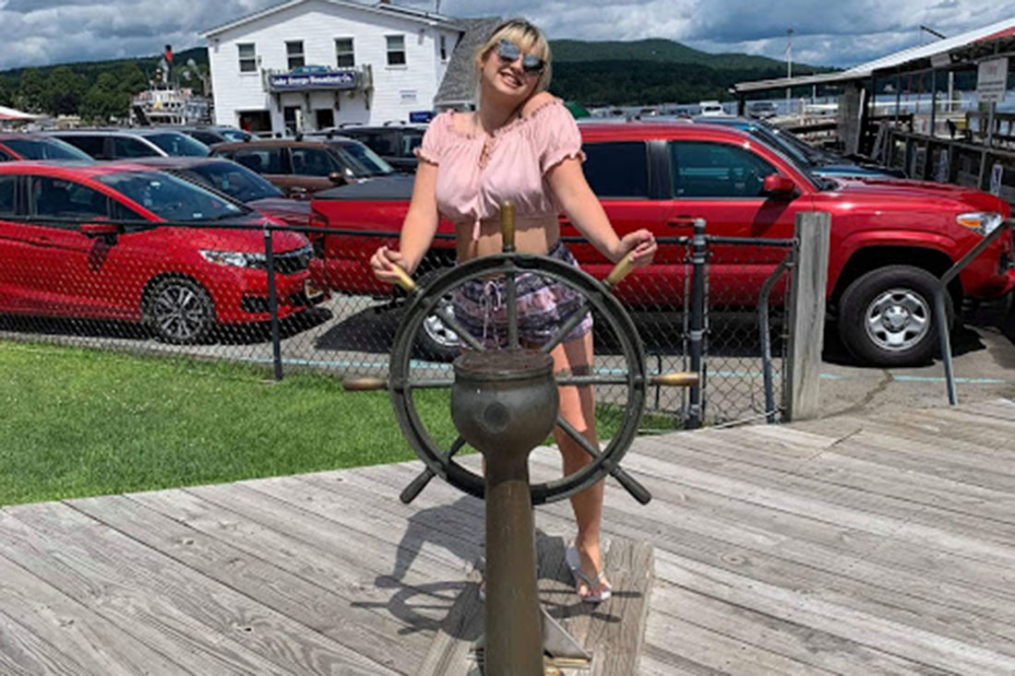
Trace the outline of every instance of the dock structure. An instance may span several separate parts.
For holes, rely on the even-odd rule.
[[[708,674],[1012,674],[1015,669],[1015,401],[1002,400],[874,417],[846,416],[789,425],[699,430],[638,439],[624,466],[655,495],[644,508],[613,485],[607,491],[605,535],[621,552],[641,551],[625,543],[643,541],[652,546],[655,575],[650,589],[629,591],[618,566],[614,598],[598,607],[582,604],[544,556],[541,589],[552,616],[579,630],[596,617],[614,618],[632,599],[648,597],[648,617],[639,670],[645,676]],[[10,506],[0,509],[0,673],[125,674],[417,674],[440,632],[462,642],[476,637],[478,628],[450,611],[476,591],[483,519],[483,504],[437,481],[408,507],[396,495],[421,468],[416,462],[153,492]],[[536,509],[540,552],[559,551],[574,532],[568,504],[557,503]],[[534,479],[560,472],[554,450],[540,449],[531,457]]]
[[[1013,117],[997,110],[997,103],[1004,100],[1015,54],[1015,19],[1009,17],[962,33],[935,40],[842,70],[735,84],[732,90],[738,98],[738,114],[746,115],[748,99],[785,93],[788,108],[801,94],[799,110],[787,110],[779,125],[825,144],[832,143],[842,154],[903,170],[908,178],[960,184],[995,193],[1010,202],[1015,198],[1011,176],[1015,166]],[[833,104],[815,104],[818,99],[831,95],[838,100]],[[960,92],[974,88],[966,98]]]

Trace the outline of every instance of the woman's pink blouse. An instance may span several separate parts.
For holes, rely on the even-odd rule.
[[[565,159],[576,157],[584,161],[579,130],[572,116],[559,99],[553,99],[527,115],[498,129],[492,137],[464,133],[454,128],[452,111],[440,114],[431,123],[416,153],[420,159],[438,166],[436,196],[439,213],[453,222],[473,224],[473,238],[478,239],[481,220],[498,216],[501,202],[512,201],[519,219],[558,214],[560,207],[546,180],[547,171]]]

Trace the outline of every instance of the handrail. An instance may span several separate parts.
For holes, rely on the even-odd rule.
[[[942,360],[944,364],[948,396],[950,405],[957,405],[958,401],[954,375],[948,322],[945,301],[948,286],[966,266],[1002,235],[1007,232],[1015,232],[1015,220],[1007,219],[973,247],[958,261],[942,275],[934,294],[935,318],[940,340]]]

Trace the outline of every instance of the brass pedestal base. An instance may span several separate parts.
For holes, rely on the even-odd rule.
[[[544,623],[544,648],[548,644],[564,654],[545,656],[543,673],[547,676],[632,676],[638,673],[638,662],[643,644],[653,578],[653,547],[647,542],[613,538],[604,557],[607,574],[613,587],[613,597],[605,603],[594,605],[580,602],[575,592],[570,572],[564,560],[565,543],[559,538],[543,538],[538,543],[538,582],[540,603],[543,610],[566,635],[574,638],[578,648],[591,656],[591,660],[574,655],[562,635]],[[483,676],[481,645],[469,639],[481,633],[485,609],[478,596],[479,573],[474,573],[445,618],[426,658],[417,672],[417,676]]]

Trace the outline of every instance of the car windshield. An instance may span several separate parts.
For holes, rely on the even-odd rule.
[[[787,160],[817,188],[823,190],[828,190],[837,186],[834,182],[813,174],[814,164],[802,150],[763,126],[751,126],[748,131],[751,135],[759,139],[773,150],[780,153]]]
[[[99,181],[169,222],[195,222],[221,220],[232,217],[238,217],[251,213],[250,209],[233,203],[204,188],[169,174],[153,171],[132,171],[103,174],[97,177]]]
[[[364,144],[357,142],[346,142],[330,145],[344,162],[351,165],[357,178],[368,177],[384,176],[394,173],[394,169],[384,160]]]
[[[814,165],[829,164],[838,160],[834,155],[812,146],[803,141],[790,132],[774,128],[771,132],[785,143],[793,146],[808,157],[810,163]]]
[[[252,136],[247,132],[236,129],[217,129],[216,131],[230,141],[235,142],[242,142],[251,140]]]
[[[182,133],[169,132],[158,134],[149,134],[144,137],[171,156],[208,156],[210,151],[206,145]]]
[[[92,162],[92,158],[82,151],[71,145],[57,139],[47,138],[26,138],[22,139],[10,139],[3,142],[18,155],[27,160],[72,160]]]
[[[188,168],[185,173],[194,175],[196,179],[241,202],[247,202],[264,198],[285,197],[281,191],[257,173],[237,163],[230,161],[213,161],[201,163],[193,167]]]

